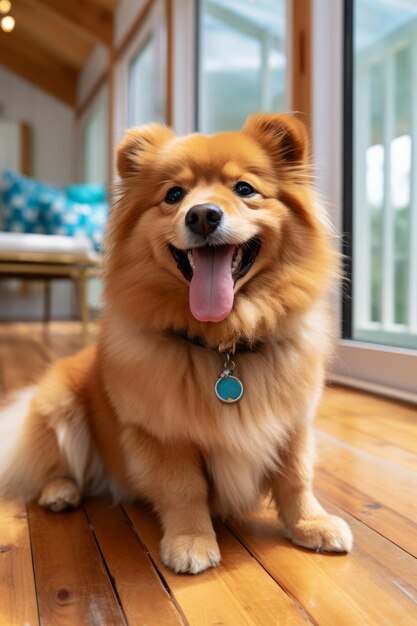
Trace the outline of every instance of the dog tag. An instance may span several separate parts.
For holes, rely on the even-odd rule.
[[[215,385],[215,391],[216,395],[222,402],[229,403],[233,403],[238,401],[242,397],[243,393],[243,385],[241,381],[236,377],[228,375],[230,376],[220,377]]]
[[[224,364],[224,369],[221,373],[215,385],[215,393],[218,399],[226,403],[233,403],[238,401],[242,397],[244,389],[243,384],[238,378],[232,375],[235,364],[230,358],[230,354],[226,352],[226,360]]]

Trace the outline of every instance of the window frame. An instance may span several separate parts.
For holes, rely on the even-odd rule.
[[[162,39],[164,43],[165,73],[164,95],[165,101],[165,123],[170,124],[171,99],[170,78],[170,38],[169,34],[171,26],[169,4],[166,0],[153,0],[150,10],[144,14],[140,26],[128,44],[117,57],[113,69],[113,93],[118,95],[113,97],[114,106],[113,127],[113,145],[117,147],[123,136],[123,129],[128,128],[129,70],[131,64],[140,52],[153,33],[162,27]]]
[[[353,141],[354,85],[354,58],[353,39],[354,17],[354,0],[348,1],[344,0],[343,29],[343,149],[342,205],[343,209],[342,222],[342,262],[344,279],[342,297],[341,334],[343,339],[350,340],[353,334],[353,258],[354,252],[353,229],[353,213],[354,205],[353,182]]]

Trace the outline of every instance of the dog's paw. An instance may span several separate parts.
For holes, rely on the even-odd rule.
[[[286,529],[286,536],[292,540],[297,545],[318,551],[335,552],[350,552],[352,548],[353,538],[351,531],[347,523],[338,516],[324,515],[322,516],[305,520],[300,520],[295,526]]]
[[[191,535],[193,534],[186,534],[182,535],[165,535],[161,542],[161,557],[164,564],[177,573],[187,573],[196,574],[209,568],[218,565],[220,561],[220,551],[215,536],[211,534]]]
[[[38,504],[55,512],[59,512],[71,508],[76,508],[80,502],[80,492],[76,484],[70,479],[63,478],[54,480],[45,485],[38,500]]]

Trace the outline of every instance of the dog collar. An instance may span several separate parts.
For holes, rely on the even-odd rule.
[[[260,342],[251,342],[246,338],[240,338],[231,346],[225,346],[221,344],[216,349],[204,343],[200,336],[196,336],[190,337],[185,330],[176,331],[170,329],[169,333],[199,347],[203,347],[217,352],[224,357],[224,365],[214,386],[214,391],[217,398],[224,403],[234,403],[241,399],[244,392],[244,387],[242,382],[237,376],[232,375],[236,366],[232,358],[236,354],[252,352],[258,352],[263,344]]]
[[[167,333],[180,338],[196,346],[206,348],[216,352],[225,353],[236,354],[252,352],[254,353],[259,352],[263,344],[261,341],[251,342],[248,338],[244,337],[239,338],[233,345],[225,346],[221,344],[216,348],[207,344],[198,336],[194,336],[190,337],[185,330],[179,330],[179,331],[171,329]]]

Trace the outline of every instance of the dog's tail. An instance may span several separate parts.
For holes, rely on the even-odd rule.
[[[35,394],[36,388],[34,385],[20,390],[4,400],[0,409],[0,496],[16,495],[16,487],[20,483],[22,478],[20,470],[20,465],[18,461],[19,454],[22,447],[22,438],[27,417],[28,417],[30,405]]]
[[[77,485],[81,493],[93,495],[114,492],[110,479],[99,456],[94,447],[85,413],[79,398],[72,388],[70,378],[66,373],[65,366],[58,362],[46,374],[37,386],[26,388],[16,393],[0,411],[0,497],[22,497],[27,501],[38,498],[46,484],[58,478],[71,478]]]

